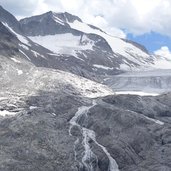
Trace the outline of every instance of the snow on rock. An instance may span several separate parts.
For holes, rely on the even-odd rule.
[[[0,100],[4,100],[8,99],[8,97],[0,97]]]
[[[6,111],[8,110],[4,110],[0,111],[0,116],[4,117],[7,116],[15,116],[16,114],[16,112]]]
[[[39,108],[36,106],[30,106],[29,109],[32,110]]]
[[[131,66],[130,66],[126,64],[120,64],[120,69],[126,71],[127,71],[131,70]]]
[[[150,118],[146,116],[144,116],[145,118],[155,123],[160,125],[164,125],[164,122],[160,121],[159,120]]]
[[[99,68],[107,70],[111,70],[114,69],[103,65],[94,64],[93,66],[97,68]]]
[[[77,20],[76,20],[72,23],[67,23],[69,24],[71,28],[81,31],[85,32],[86,33],[93,33],[101,36],[108,42],[114,53],[124,56],[128,59],[138,64],[149,64],[149,61],[147,60],[149,57],[150,56],[139,48],[130,43],[123,40],[117,37],[114,37],[109,35],[104,32],[101,31],[97,29],[95,29],[86,24],[81,22]]]
[[[67,34],[64,34],[40,36],[29,37],[31,40],[37,43],[54,52],[54,53],[61,54],[75,55],[75,50],[92,50],[93,45],[94,45],[92,41],[85,36],[82,37],[82,41],[80,36],[74,36],[74,35],[70,33],[65,33]],[[80,41],[81,41],[84,43],[80,43]]]
[[[56,22],[62,24],[60,25],[65,25],[63,21],[59,18],[57,16],[53,15],[53,18]]]
[[[17,70],[18,75],[22,75],[23,73],[23,71],[18,69]]]
[[[101,36],[108,42],[114,53],[126,57],[126,59],[137,64],[141,66],[139,69],[136,66],[132,65],[128,65],[130,64],[126,61],[124,61],[124,63],[120,65],[120,69],[123,70],[127,71],[136,70],[148,70],[153,68],[153,69],[157,68],[158,69],[171,69],[171,54],[168,48],[167,47],[163,47],[159,50],[155,52],[155,55],[150,55],[136,46],[135,46],[131,43],[117,37],[112,36],[107,34],[99,29],[93,28],[88,25],[88,24],[76,20],[72,23],[67,22],[69,24],[71,28],[88,33],[93,33]]]
[[[158,93],[153,93],[141,91],[117,91],[114,93],[118,95],[121,94],[128,94],[133,95],[146,96],[156,96],[160,94]]]
[[[17,60],[19,59],[13,58],[9,58],[12,60],[17,63],[21,63],[21,61]]]
[[[19,46],[27,50],[29,50],[29,47],[23,44],[19,44]]]
[[[30,62],[30,58],[21,50],[18,50],[27,58]]]
[[[39,57],[46,58],[44,56],[37,52],[33,50],[30,51],[34,54],[35,57],[41,56]]]

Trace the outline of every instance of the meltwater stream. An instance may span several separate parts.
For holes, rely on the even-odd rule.
[[[91,141],[89,140],[94,141],[95,144],[101,148],[108,158],[109,162],[108,170],[106,171],[119,171],[118,166],[116,162],[112,157],[105,147],[97,142],[96,140],[96,136],[94,131],[86,128],[82,126],[78,123],[82,116],[87,117],[87,114],[91,108],[92,108],[97,104],[95,100],[93,100],[93,102],[91,106],[85,106],[79,107],[77,112],[76,112],[74,117],[70,120],[70,125],[69,132],[70,136],[72,136],[71,129],[75,126],[77,126],[80,130],[82,134],[82,138],[83,138],[82,142],[81,142],[84,147],[84,154],[81,161],[80,165],[87,169],[84,170],[89,171],[96,171],[96,169],[94,165],[94,163],[98,164],[98,159],[96,155],[93,152],[89,143]],[[75,156],[75,160],[77,160],[77,156],[76,158],[77,153],[75,149],[75,147],[79,142],[80,141],[78,137],[77,140],[75,142],[74,148]]]

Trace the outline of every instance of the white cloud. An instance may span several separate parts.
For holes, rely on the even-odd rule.
[[[158,56],[160,56],[166,58],[171,61],[171,52],[167,46],[164,46],[162,47],[158,50],[157,50],[153,53]]]
[[[29,0],[25,1],[21,0],[1,0],[1,4],[7,9],[17,16],[26,16],[30,15],[39,14],[50,10],[58,12],[61,11],[66,11],[76,15],[83,19],[86,22],[100,27],[105,30],[110,32],[111,34],[118,35],[124,37],[125,35],[121,29],[123,29],[130,33],[137,34],[142,34],[153,31],[166,35],[171,36],[171,0],[104,0],[44,0]]]
[[[155,66],[156,68],[165,69],[170,69],[171,67],[171,53],[168,47],[166,46],[161,47],[158,51],[157,49],[154,53],[156,55]]]
[[[39,0],[28,0],[24,2],[22,1],[24,0],[2,0],[0,1],[0,5],[1,5],[7,10],[8,10],[16,16],[24,16],[32,14],[33,12],[37,7],[39,3]]]

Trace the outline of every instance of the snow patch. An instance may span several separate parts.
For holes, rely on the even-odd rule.
[[[54,113],[51,114],[54,116],[56,116],[56,114]]]
[[[93,66],[97,68],[108,70],[112,70],[113,68],[102,65],[94,64]]]
[[[160,94],[158,93],[151,93],[140,91],[117,91],[114,93],[118,95],[121,94],[127,94],[134,95],[147,96],[156,96]]]
[[[6,110],[2,110],[4,111],[0,111],[0,116],[4,117],[7,116],[14,116],[18,113],[9,111]]]
[[[63,21],[56,16],[54,14],[53,17],[54,21],[55,21],[60,24],[63,25],[65,25]]]
[[[18,75],[22,75],[23,73],[23,71],[18,69],[17,70]]]
[[[46,59],[44,56],[37,52],[33,50],[30,51],[34,54],[35,57],[37,57],[39,56]]]
[[[164,122],[154,119],[150,118],[146,116],[144,116],[145,118],[151,121],[157,123],[155,124],[164,125]]]
[[[6,97],[0,97],[0,100],[5,100],[9,98]]]
[[[126,71],[131,70],[131,67],[127,64],[120,64],[120,69]]]
[[[29,46],[28,48],[27,46],[23,44],[19,44],[19,46],[27,50],[29,50]]]
[[[36,106],[30,106],[29,109],[32,110],[39,108]]]
[[[13,58],[9,58],[12,60],[17,63],[21,63],[21,61],[17,60],[19,59]]]
[[[30,61],[31,61],[29,57],[21,50],[18,50]]]
[[[60,54],[66,54],[75,56],[75,50],[80,50],[78,51],[85,50],[93,50],[92,48],[94,44],[93,43],[90,39],[87,38],[87,36],[81,36],[83,37],[78,36],[74,36],[74,35],[70,33],[65,33],[67,34],[64,34],[40,36],[29,37],[31,40],[41,45],[55,53]]]

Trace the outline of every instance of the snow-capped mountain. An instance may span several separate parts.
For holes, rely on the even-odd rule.
[[[116,84],[118,90],[123,90],[122,88],[125,83],[122,79],[118,79],[120,76],[113,76],[123,72],[132,71],[139,71],[138,73],[145,70],[164,69],[167,65],[167,70],[171,68],[171,62],[170,60],[160,56],[150,55],[144,47],[134,42],[109,35],[100,29],[94,26],[85,23],[78,17],[68,13],[60,13],[48,12],[44,14],[23,19],[18,22],[14,16],[1,7],[0,10],[1,15],[0,18],[2,34],[4,30],[9,38],[4,40],[4,36],[1,37],[2,47],[1,54],[5,54],[7,56],[16,61],[24,59],[37,66],[42,67],[57,69],[73,73],[74,74],[109,85],[116,91]],[[156,88],[151,80],[148,82],[147,86]],[[170,84],[164,79],[164,83],[170,90]],[[158,78],[158,77],[154,75],[154,79],[158,79],[163,82],[163,76]],[[135,87],[137,86],[127,82],[128,85]],[[150,80],[152,78],[147,75],[146,79]],[[136,75],[135,79],[141,78],[141,73],[139,77]],[[129,76],[127,80],[131,80]],[[3,48],[6,46],[10,48]],[[122,74],[121,78],[123,78]]]
[[[87,63],[87,58],[91,65],[94,70],[101,68],[107,72],[110,70],[138,70],[141,68],[147,68],[153,64],[153,59],[143,47],[130,41],[125,40],[115,37],[111,36],[94,26],[86,24],[79,18],[68,13],[59,13],[49,12],[41,15],[23,19],[20,22],[25,34],[32,40],[37,43],[58,54],[64,54],[71,55]],[[53,44],[49,43],[53,41]]]
[[[104,93],[111,94],[112,90],[106,86],[79,76],[74,75],[64,70],[71,71],[73,66],[77,69],[78,62],[73,60],[72,62],[66,62],[66,64],[64,59],[69,57],[64,53],[59,55],[53,54],[52,55],[52,51],[34,42],[25,34],[21,25],[16,19],[16,18],[7,11],[1,7],[0,8],[0,57],[1,55],[0,62],[1,84],[2,92],[6,92],[20,94],[29,94],[33,92],[37,93],[40,88],[45,91],[49,90],[50,91],[56,89],[56,91],[60,91],[57,89],[60,88],[65,91],[65,87],[68,87],[68,92],[75,94],[80,94],[81,96],[94,97]],[[58,68],[62,70],[54,70],[50,68]],[[72,21],[73,18],[69,16],[68,20]],[[77,71],[77,75],[81,75],[81,71],[79,74]],[[72,40],[73,42],[78,40]],[[87,70],[83,68],[85,71]],[[51,80],[49,83],[49,79]],[[41,78],[44,77],[44,79]]]
[[[147,50],[142,46],[134,42],[133,42],[109,35],[100,29],[94,26],[85,23],[78,17],[68,13],[60,13],[48,12],[44,14],[23,19],[19,22],[8,12],[1,7],[1,12],[0,21],[6,28],[9,31],[15,35],[19,41],[17,46],[20,54],[22,56],[36,65],[50,68],[59,69],[66,71],[100,82],[108,75],[114,75],[124,71],[148,70],[154,68],[163,68],[163,66],[158,65],[161,61],[169,67],[171,62],[163,58],[148,54]]]

